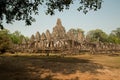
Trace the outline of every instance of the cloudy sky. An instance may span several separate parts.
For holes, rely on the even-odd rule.
[[[46,29],[49,29],[51,33],[52,32],[52,28],[56,25],[56,22],[57,18],[60,18],[62,22],[62,25],[65,27],[66,31],[67,31],[72,28],[76,28],[74,29],[80,28],[82,29],[87,33],[89,30],[98,29],[96,28],[101,29],[104,31],[109,34],[112,30],[114,30],[119,27],[120,27],[120,0],[102,0],[104,1],[102,5],[102,8],[100,10],[96,11],[92,11],[88,12],[85,16],[85,14],[81,12],[76,11],[78,4],[74,3],[76,4],[71,5],[70,9],[68,10],[64,10],[64,12],[56,12],[56,14],[52,16],[48,15],[45,14],[45,9],[42,5],[42,7],[40,7],[39,15],[38,16],[34,16],[36,20],[37,21],[31,24],[33,25],[29,26],[25,26],[25,23],[23,21],[17,22],[12,23],[14,24],[8,24],[4,23],[5,28],[9,30],[11,31],[9,32],[13,32],[17,30],[19,31],[26,36],[30,36],[29,37],[33,34],[35,34],[38,30],[41,33],[46,31]]]

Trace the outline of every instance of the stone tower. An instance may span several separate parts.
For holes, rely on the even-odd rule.
[[[51,39],[51,34],[48,29],[47,31],[46,29],[46,37],[49,42]]]
[[[41,40],[41,36],[39,32],[36,32],[35,38],[35,42],[36,40],[37,42]]]
[[[62,25],[61,21],[58,17],[56,24],[56,25],[53,29],[52,35],[53,39],[64,39],[66,35],[66,33],[65,29]]]

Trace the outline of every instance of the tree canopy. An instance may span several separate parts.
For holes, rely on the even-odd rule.
[[[109,40],[108,38],[109,42],[118,44],[119,43],[120,45],[120,28],[116,28],[118,29],[112,31],[109,36]]]
[[[23,39],[24,37],[25,39],[24,35],[22,35],[19,31],[15,31],[15,32],[10,34],[10,37],[12,41],[12,43],[17,44],[21,44]]]
[[[3,53],[7,50],[11,48],[10,45],[11,45],[11,41],[9,35],[9,31],[7,30],[0,30],[0,53]]]
[[[97,30],[92,30],[87,33],[86,37],[90,42],[99,41],[103,42],[107,42],[108,36],[107,34],[100,29],[95,29]]]
[[[10,31],[6,29],[2,29],[4,30],[0,30],[0,53],[3,53],[12,49],[13,49],[13,45],[16,44],[22,44],[22,41],[23,39],[28,40],[28,37],[26,37],[19,32],[20,31],[15,31],[14,33],[10,33]]]
[[[38,7],[43,5],[47,6],[46,12],[47,16],[48,14],[53,15],[55,14],[55,10],[58,10],[60,12],[66,9],[69,9],[71,4],[74,4],[75,0],[0,0],[0,28],[3,29],[3,25],[2,25],[4,18],[6,22],[7,23],[11,23],[15,21],[15,20],[19,21],[21,20],[25,21],[26,25],[32,25],[30,24],[36,20],[32,17],[33,13],[35,15],[37,15],[39,11],[38,11],[40,7]],[[78,0],[79,6],[80,7],[76,8],[76,10],[81,11],[86,14],[88,11],[93,10],[95,11],[101,8],[102,0]]]

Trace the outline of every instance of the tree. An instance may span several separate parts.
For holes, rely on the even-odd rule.
[[[11,39],[13,44],[21,44],[23,39],[23,38],[27,38],[18,31],[13,32],[15,33],[8,34],[10,35],[10,39]]]
[[[120,37],[120,28],[115,29],[117,30],[113,30],[111,34],[112,34],[118,37],[119,39]]]
[[[108,40],[108,35],[100,29],[95,29],[97,30],[92,30],[87,33],[86,38],[88,40],[91,42],[99,41],[103,42],[107,42]]]
[[[11,40],[9,36],[9,31],[7,30],[1,30],[0,33],[0,53],[4,53],[5,52],[11,48]]]
[[[112,31],[109,36],[109,42],[117,44],[120,44],[120,28],[116,28],[118,29]]]
[[[58,10],[60,12],[64,10],[65,9],[69,9],[70,5],[74,3],[76,1],[74,0],[0,0],[0,26],[1,30],[3,27],[2,23],[5,18],[6,22],[7,23],[11,23],[15,21],[15,20],[19,21],[21,20],[25,21],[26,25],[32,25],[30,24],[36,20],[32,17],[33,14],[37,15],[39,11],[37,10],[39,10],[39,6],[45,5],[47,6],[46,13],[47,14],[53,15],[55,14],[55,10]],[[82,12],[86,14],[89,10],[93,10],[95,11],[101,8],[102,0],[80,0],[77,2],[81,4],[80,5],[77,9],[79,11],[84,11]]]

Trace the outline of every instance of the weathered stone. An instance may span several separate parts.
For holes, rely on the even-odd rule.
[[[51,34],[48,29],[47,31],[46,29],[46,37],[49,42],[51,39]]]
[[[67,36],[68,40],[74,40],[74,33],[72,29],[71,29],[67,32]]]
[[[77,39],[79,42],[83,42],[84,38],[84,31],[83,31],[80,29],[77,30],[78,33],[77,36],[78,34]]]
[[[84,39],[84,32],[80,29],[71,29],[67,32],[67,36],[69,40],[74,40],[80,42],[82,42]]]
[[[29,48],[34,48],[35,44],[35,36],[33,34],[30,39],[29,43],[28,47],[29,45]]]
[[[18,51],[22,51],[23,52],[27,50],[30,52],[36,52],[41,51],[45,52],[46,51],[50,52],[59,51],[69,51],[66,53],[70,52],[71,54],[74,53],[79,53],[81,51],[88,51],[92,53],[92,54],[98,52],[103,52],[107,53],[107,51],[112,51],[111,54],[114,51],[120,51],[120,45],[118,45],[111,43],[102,43],[98,41],[94,42],[90,42],[89,39],[84,38],[84,32],[80,29],[70,29],[67,33],[67,35],[65,29],[64,27],[63,27],[60,19],[57,19],[56,25],[53,29],[52,35],[49,31],[50,30],[46,30],[46,33],[42,33],[42,34],[41,36],[39,32],[36,32],[35,37],[33,34],[31,37],[29,41],[28,41],[24,38],[23,37],[22,43],[16,46],[15,44],[14,48]]]
[[[41,40],[46,40],[46,36],[45,33],[42,33],[41,38]]]
[[[25,38],[22,39],[22,44],[27,44],[27,42]]]
[[[34,42],[35,40],[35,38],[33,34],[30,39],[30,42]]]
[[[66,32],[64,27],[63,27],[60,19],[57,19],[57,21],[56,25],[53,29],[52,36],[54,39],[64,39],[66,36]]]
[[[36,32],[35,38],[37,42],[41,40],[40,39],[41,37],[39,32]]]

